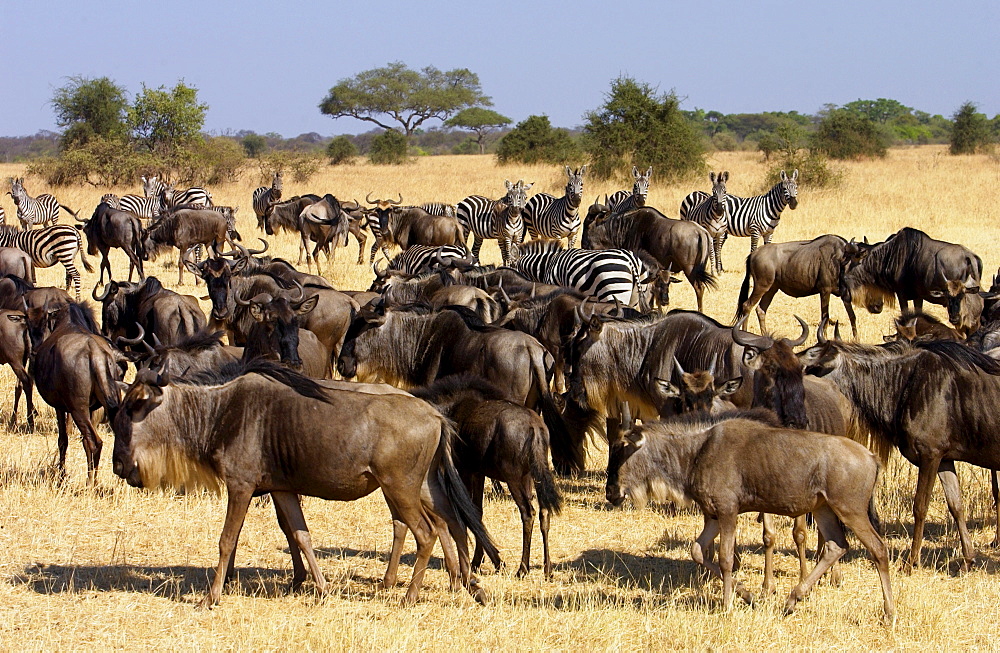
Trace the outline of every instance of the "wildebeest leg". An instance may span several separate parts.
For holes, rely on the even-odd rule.
[[[57,409],[58,444],[59,464],[58,462],[61,479],[66,477],[66,456],[68,447],[67,414],[65,411]]]
[[[923,532],[928,508],[934,484],[934,480],[940,464],[940,457],[930,460],[923,460],[919,466],[917,484],[914,499],[913,511],[914,521],[913,539],[909,556],[904,562],[902,568],[905,573],[910,573],[915,566],[919,566]]]
[[[691,555],[694,561],[719,578],[722,577],[721,570],[714,560],[714,542],[719,533],[719,522],[706,516],[704,518],[705,524],[703,530],[692,545]]]
[[[921,298],[917,298],[913,300],[914,310],[916,312],[920,312],[922,311],[923,301]]]
[[[457,545],[452,536],[448,522],[442,515],[432,512],[431,514],[435,523],[435,528],[440,541],[446,570],[449,576],[449,583],[451,591],[458,591],[463,588],[462,566],[456,555],[457,549]]]
[[[220,556],[215,575],[209,589],[208,593],[199,604],[198,608],[210,608],[219,603],[230,559],[233,554],[252,496],[252,488],[243,486],[227,486],[228,498],[226,516],[219,544]]]
[[[406,524],[399,520],[394,513],[393,518],[393,541],[388,565],[383,580],[383,587],[387,589],[395,586],[397,582],[397,576],[398,566],[401,555],[402,548],[405,542],[405,537],[408,530]]]
[[[530,554],[532,534],[534,523],[535,509],[531,499],[534,492],[534,480],[530,474],[526,474],[518,482],[507,482],[513,499],[520,513],[522,524],[522,552],[521,561],[516,576],[522,577],[529,573],[530,566]]]
[[[432,524],[424,513],[419,496],[405,497],[396,496],[393,501],[397,506],[400,518],[413,533],[416,543],[417,549],[412,578],[403,603],[410,605],[417,601],[424,574],[436,541],[436,532]]]
[[[737,514],[720,514],[718,518],[720,532],[719,553],[719,565],[723,582],[723,605],[728,610],[732,605],[732,598],[734,590],[746,603],[752,604],[752,596],[738,581],[734,581],[733,576],[737,519]]]
[[[319,257],[319,253],[322,248],[322,243],[318,241],[313,250],[312,255],[313,262],[315,262],[317,269],[317,274],[322,275],[321,265]],[[329,259],[329,253],[328,255],[328,261]]]
[[[777,286],[772,286],[766,291],[757,307],[756,311],[760,328],[762,334],[767,333],[766,328],[766,313],[770,305],[779,289]]]
[[[306,242],[306,236],[304,231],[300,227],[300,238],[299,255],[297,265],[301,265],[302,261],[303,253],[305,253],[308,262],[308,246]]]
[[[879,574],[883,595],[883,603],[885,619],[890,624],[894,619],[894,603],[889,574],[889,555],[884,539],[879,534],[866,513],[853,513],[849,514],[838,506],[837,514],[843,524],[850,528],[857,538],[869,552]]]
[[[483,513],[483,508],[485,481],[485,476],[481,474],[470,474],[462,473],[461,475],[470,496],[480,515]],[[481,566],[485,551],[482,543],[477,540],[471,564],[471,571],[478,572]],[[494,559],[490,558],[496,570],[504,569],[504,562],[498,558]]]
[[[849,318],[852,330],[852,336],[856,341],[858,336],[857,330],[856,319],[855,311],[851,302],[847,300],[842,300]]]
[[[550,556],[549,543],[549,531],[551,514],[550,510],[543,508],[539,508],[539,526],[541,534],[543,546],[544,575],[546,579],[551,579],[553,574],[553,567]]]
[[[87,408],[82,411],[72,411],[71,415],[75,424],[81,433],[83,446],[86,454],[88,469],[88,486],[95,486],[100,457],[103,444],[90,419],[90,413]]]
[[[762,586],[765,593],[770,594],[775,591],[773,576],[773,563],[775,540],[772,515],[765,513],[761,513],[762,531],[762,539],[765,551],[764,577]]]
[[[300,574],[304,577],[304,571],[298,553],[304,555],[319,594],[325,593],[327,584],[316,559],[309,532],[301,508],[299,496],[295,493],[283,492],[271,492],[279,522],[288,539],[293,561],[293,586],[295,586],[295,577]],[[298,585],[302,582],[300,578]]]
[[[806,550],[807,528],[805,514],[794,518],[793,529],[793,540],[795,543],[799,561],[800,573],[799,579],[801,583],[808,573],[807,566],[807,554]]]
[[[103,280],[105,268],[107,268],[108,272],[109,280],[113,279],[112,275],[110,263],[108,257],[108,253],[105,249],[101,251],[102,259],[100,265],[99,284],[103,284]]]
[[[949,510],[957,525],[963,553],[963,559],[962,570],[967,572],[975,557],[975,550],[971,542],[967,527],[964,508],[959,481],[956,473],[954,461],[946,460],[941,462],[938,471],[938,476],[942,485]]]
[[[992,547],[996,547],[1000,546],[1000,476],[1000,472],[992,469],[990,475],[994,510],[996,519],[996,533],[995,538],[991,545]]]
[[[183,273],[185,265],[186,255],[187,253],[184,249],[180,248],[180,253],[178,261],[179,277],[178,284],[181,285],[183,284]],[[195,281],[196,286],[198,280],[196,276]]]
[[[15,387],[15,399],[9,428],[12,429],[16,423],[16,417],[19,400],[22,388],[25,396],[26,410],[26,422],[28,432],[34,433],[34,419],[35,411],[33,405],[33,383],[32,379],[23,366],[16,366],[11,366],[19,383]]]
[[[358,242],[359,250],[357,264],[359,265],[363,264],[363,252],[367,237],[363,231],[356,225],[352,223],[351,232],[355,237]]]
[[[817,526],[823,533],[826,540],[821,557],[813,571],[792,590],[785,604],[785,613],[790,614],[794,611],[796,604],[807,596],[809,592],[818,579],[846,552],[848,547],[845,533],[838,518],[829,505],[824,505],[813,512]]]

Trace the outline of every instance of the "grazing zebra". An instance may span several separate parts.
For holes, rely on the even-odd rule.
[[[397,271],[414,275],[427,271],[439,257],[444,260],[459,259],[466,259],[468,252],[465,248],[451,245],[442,246],[414,245],[397,255],[390,261],[386,271]],[[372,263],[377,277],[385,275],[377,269],[377,264]]]
[[[80,302],[80,275],[73,262],[78,250],[84,267],[89,272],[95,271],[87,260],[83,249],[80,233],[76,228],[65,225],[53,225],[38,230],[21,231],[11,226],[0,226],[0,246],[20,249],[31,257],[34,265],[39,268],[50,267],[59,261],[66,269],[67,290],[73,284],[76,300]]]
[[[252,198],[254,211],[256,215],[259,229],[264,229],[264,224],[267,218],[273,210],[273,205],[281,200],[282,194],[282,173],[279,169],[274,175],[271,187],[259,187],[254,190]]]
[[[573,249],[564,250],[561,241],[549,241],[535,240],[518,248],[519,258],[510,266],[529,279],[536,282],[573,288],[600,301],[612,301],[617,300],[626,306],[648,308],[649,294],[648,286],[659,270],[651,270],[634,252],[618,249],[596,250]]]
[[[30,197],[24,187],[24,178],[12,178],[10,181],[12,190],[8,193],[12,198],[17,209],[16,214],[23,230],[30,230],[36,225],[46,226],[50,223],[55,225],[58,221],[60,206],[76,217],[76,213],[64,205],[60,204],[56,198],[50,194],[42,194],[34,198]]]
[[[716,273],[724,272],[721,260],[721,250],[727,233],[728,225],[726,195],[726,183],[729,177],[729,171],[719,173],[711,172],[709,176],[712,183],[712,189],[711,194],[700,191],[694,191],[685,197],[680,208],[680,219],[694,222],[705,228],[711,237],[710,253],[712,264]]]
[[[161,212],[161,204],[159,198],[155,197],[143,197],[136,195],[130,194],[122,196],[119,200],[119,209],[133,214],[137,217],[149,221],[158,218]]]
[[[648,168],[645,174],[641,174],[635,166],[633,166],[632,173],[635,181],[631,193],[626,190],[617,191],[609,197],[606,203],[609,210],[613,213],[622,213],[634,209],[644,207],[648,193],[649,186],[649,182],[652,172],[652,165]]]
[[[786,205],[793,210],[797,207],[797,183],[798,171],[797,168],[789,178],[783,169],[780,173],[780,181],[765,194],[747,198],[730,195],[726,197],[728,216],[727,235],[751,238],[751,254],[757,249],[760,237],[763,236],[765,244],[770,243],[781,216],[782,211]]]
[[[483,239],[497,239],[500,248],[503,262],[506,266],[511,259],[512,247],[520,244],[524,232],[521,214],[526,203],[527,192],[533,184],[526,184],[521,180],[513,184],[505,179],[507,194],[501,200],[491,200],[482,196],[470,196],[461,201],[457,207],[457,218],[466,233],[472,231],[474,242],[471,252],[478,262]]]
[[[579,210],[582,201],[583,179],[587,166],[585,165],[574,172],[568,165],[565,169],[568,179],[564,196],[559,198],[547,193],[540,193],[533,196],[527,201],[523,215],[524,224],[527,232],[533,238],[560,239],[565,237],[568,241],[568,248],[572,249],[581,226]]]
[[[102,196],[100,202],[102,203],[106,203],[113,208],[121,210],[120,207],[120,197],[113,193],[107,193]]]

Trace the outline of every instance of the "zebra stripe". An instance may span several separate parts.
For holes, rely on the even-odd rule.
[[[394,257],[390,262],[387,269],[400,271],[409,274],[418,274],[431,264],[438,255],[444,258],[456,258],[463,259],[467,257],[468,252],[465,248],[456,246],[440,246],[414,245]]]
[[[6,226],[6,215],[4,210],[1,206],[0,209],[0,225]]]
[[[727,234],[739,237],[751,237],[751,253],[757,249],[760,236],[764,237],[765,244],[770,243],[781,216],[780,215],[786,205],[794,210],[797,206],[797,183],[798,171],[794,170],[791,178],[782,170],[780,174],[780,181],[765,194],[747,198],[730,195],[726,197],[728,220]]]
[[[729,177],[728,170],[718,174],[711,172],[709,176],[712,183],[712,190],[711,194],[700,191],[695,191],[686,196],[680,207],[680,219],[694,222],[705,228],[711,238],[710,255],[713,267],[717,273],[721,273],[723,269],[721,261],[721,250],[725,240],[728,227],[728,221],[726,195],[726,183]]]
[[[282,171],[277,171],[274,176],[271,187],[259,187],[254,190],[252,198],[253,208],[257,218],[259,227],[263,228],[265,218],[273,211],[273,204],[279,202],[282,196]]]
[[[456,206],[450,204],[438,202],[430,202],[419,205],[419,208],[432,215],[451,217],[455,217]]]
[[[142,219],[149,220],[155,219],[160,215],[161,209],[161,204],[159,198],[155,197],[142,197],[130,194],[123,196],[119,199],[119,206],[120,210],[127,211]]]
[[[24,178],[11,179],[11,195],[17,210],[16,215],[23,229],[30,230],[36,225],[56,224],[58,220],[60,205],[57,199],[50,194],[42,194],[34,198],[30,197],[24,187]]]
[[[513,184],[505,180],[507,193],[503,199],[491,200],[482,196],[470,196],[461,201],[457,207],[457,218],[467,235],[471,230],[474,240],[472,254],[478,260],[484,238],[498,240],[503,262],[505,266],[511,259],[512,245],[520,244],[524,231],[521,215],[527,199],[527,192],[533,184],[526,184],[521,180]]]
[[[36,267],[45,268],[60,263],[66,268],[67,290],[72,282],[75,291],[76,301],[80,301],[80,275],[74,263],[75,254],[79,251],[84,266],[89,273],[94,271],[87,261],[82,248],[82,241],[78,229],[65,225],[54,225],[37,230],[21,231],[11,226],[0,226],[0,246],[17,248],[28,254]]]
[[[636,307],[643,303],[648,295],[648,281],[653,274],[635,253],[627,250],[613,249],[601,250],[563,249],[560,241],[533,241],[520,248],[520,258],[510,266],[532,281],[573,288],[600,301],[618,301],[627,306]]]
[[[652,165],[648,168],[645,174],[641,174],[635,166],[633,166],[632,173],[635,181],[631,192],[624,190],[618,191],[614,193],[608,198],[607,203],[608,209],[613,213],[622,213],[631,210],[644,207],[648,195],[649,183],[652,172]]]
[[[101,196],[101,203],[106,203],[113,208],[120,210],[120,197],[113,193],[107,193]]]
[[[526,231],[533,238],[560,239],[565,237],[568,241],[568,248],[573,248],[581,223],[579,215],[579,207],[582,201],[583,179],[587,166],[585,165],[574,172],[568,165],[565,169],[568,179],[564,196],[559,198],[547,193],[536,194],[527,201],[523,215]]]
[[[199,205],[203,207],[210,207],[213,205],[210,192],[203,188],[199,187],[193,187],[183,190],[177,190],[171,185],[167,185],[160,193],[161,208],[171,208],[182,205]]]

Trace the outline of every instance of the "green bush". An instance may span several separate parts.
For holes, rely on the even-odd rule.
[[[331,165],[351,164],[358,154],[358,149],[350,139],[345,136],[338,136],[330,141],[326,149],[326,154]]]
[[[769,168],[761,188],[762,193],[773,187],[780,179],[780,174],[783,169],[789,176],[794,169],[799,171],[797,182],[800,186],[815,188],[829,188],[838,186],[843,180],[844,175],[842,171],[832,168],[828,159],[822,153],[802,149],[792,153],[784,152],[775,166]]]
[[[563,164],[580,158],[580,150],[566,129],[553,128],[547,116],[532,115],[518,124],[500,140],[496,150],[497,161],[502,164],[511,163],[546,163]]]
[[[668,182],[700,176],[706,171],[702,138],[698,130],[679,109],[679,100],[673,93],[661,95],[652,87],[628,77],[621,77],[611,82],[611,89],[601,107],[585,114],[584,143],[592,164],[591,172],[596,178],[627,177],[633,165],[643,169],[652,166],[658,179]]]
[[[318,153],[302,152],[296,152],[284,150],[278,150],[269,153],[257,161],[260,172],[260,182],[269,186],[276,172],[288,173],[292,180],[299,182],[308,182],[319,170],[323,162],[323,156]]]
[[[243,147],[237,142],[228,138],[217,137],[195,140],[186,147],[178,149],[167,163],[171,169],[170,178],[183,185],[192,184],[216,184],[237,181],[240,177],[245,161],[245,153]]]
[[[393,129],[389,129],[373,138],[371,144],[368,155],[371,163],[381,165],[400,165],[408,162],[408,140],[403,134]]]
[[[977,111],[977,106],[971,102],[965,102],[956,112],[953,117],[954,122],[951,136],[950,153],[954,155],[965,154],[987,151],[990,147],[993,141],[990,122],[985,115]]]
[[[144,171],[158,166],[159,162],[149,154],[136,152],[126,140],[93,136],[86,143],[64,150],[60,157],[43,159],[33,163],[28,167],[28,173],[38,175],[45,179],[48,184],[55,186],[63,186],[75,184],[90,184],[96,186],[110,186],[134,183],[137,178]]]
[[[830,112],[819,124],[813,139],[814,149],[836,159],[885,158],[887,151],[886,135],[879,125],[863,115],[840,109]]]

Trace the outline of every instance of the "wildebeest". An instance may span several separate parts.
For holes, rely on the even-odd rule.
[[[202,244],[211,247],[214,257],[220,254],[219,245],[225,241],[232,247],[236,247],[229,234],[225,218],[217,212],[207,209],[182,209],[168,216],[162,217],[147,230],[143,246],[148,255],[154,258],[160,250],[171,247],[177,247],[180,252],[178,262],[179,275],[177,284],[183,284],[183,274],[189,251],[195,244]]]
[[[285,296],[272,297],[264,292],[246,301],[237,299],[238,304],[248,307],[248,312],[256,323],[249,331],[243,353],[243,360],[262,358],[281,362],[313,378],[324,378],[331,369],[330,356],[311,331],[299,328],[299,318],[313,310],[319,298],[314,296],[291,303]]]
[[[704,290],[715,288],[715,281],[709,270],[711,247],[711,238],[704,228],[692,222],[670,219],[655,209],[644,208],[623,214],[615,214],[591,207],[584,222],[581,244],[586,249],[624,249],[656,262],[661,271],[659,282],[670,284],[670,271],[683,272],[694,289],[698,310],[702,311]]]
[[[965,340],[965,336],[958,331],[949,327],[933,316],[923,312],[908,311],[900,315],[894,322],[896,329],[896,335],[886,337],[887,341],[896,339],[912,342],[919,339],[927,341],[938,340],[949,340],[959,342]]]
[[[797,241],[765,244],[746,258],[746,271],[738,300],[735,321],[742,319],[755,306],[761,333],[767,333],[765,319],[766,313],[776,293],[780,291],[792,297],[803,297],[820,294],[821,322],[829,320],[829,304],[831,295],[841,297],[850,320],[853,336],[857,338],[856,316],[849,296],[842,292],[841,276],[857,246],[837,235],[823,235],[808,241]],[[749,292],[751,276],[753,280],[753,292]]]
[[[473,311],[486,324],[494,323],[500,316],[500,309],[497,301],[485,291],[476,287],[457,283],[441,268],[434,272],[417,276],[412,276],[399,272],[391,273],[386,279],[382,294],[386,307],[398,306],[422,302],[429,304],[433,309],[438,310],[446,306],[463,306]]]
[[[298,228],[300,237],[299,264],[304,251],[308,268],[311,272],[311,263],[315,262],[318,274],[322,274],[318,254],[324,250],[329,260],[335,259],[336,247],[347,245],[347,236],[349,229],[350,218],[342,209],[338,199],[327,193],[322,199],[307,206],[300,211]],[[309,241],[316,243],[310,256],[308,245]]]
[[[844,289],[855,304],[866,306],[871,311],[885,301],[893,305],[898,298],[901,309],[905,311],[912,299],[915,310],[921,310],[924,301],[947,306],[950,321],[954,326],[961,323],[962,300],[966,293],[979,293],[982,273],[982,262],[979,256],[964,246],[933,239],[921,231],[907,226],[880,243],[860,248],[843,274]]]
[[[243,354],[242,348],[223,345],[221,341],[224,332],[204,329],[168,345],[160,342],[154,336],[155,346],[145,345],[146,353],[144,364],[149,369],[166,376],[179,376],[217,369],[241,359]]]
[[[750,594],[733,577],[737,515],[746,512],[765,512],[796,517],[812,511],[825,543],[815,569],[794,587],[785,603],[785,612],[790,614],[818,580],[849,549],[843,525],[851,529],[873,557],[881,581],[885,619],[891,622],[895,616],[889,574],[889,558],[872,501],[880,467],[876,457],[861,445],[846,438],[783,428],[763,414],[736,412],[712,416],[680,417],[635,427],[612,441],[607,473],[606,500],[619,506],[628,495],[639,508],[650,498],[684,504],[696,503],[705,515],[705,526],[692,547],[692,559],[723,580],[723,605],[730,608],[734,590],[750,604]],[[705,555],[715,538],[721,534],[718,565]]]
[[[381,488],[394,520],[394,548],[384,584],[395,583],[395,564],[407,526],[417,540],[417,558],[405,601],[415,603],[436,538],[440,537],[453,590],[464,584],[481,603],[486,596],[469,570],[466,527],[495,554],[495,548],[452,463],[452,425],[427,403],[403,394],[378,394],[328,389],[286,368],[261,360],[225,373],[201,375],[194,381],[171,381],[142,372],[128,390],[114,417],[114,472],[135,487],[227,488],[227,515],[220,539],[220,559],[209,592],[199,605],[210,608],[220,600],[227,569],[252,496],[270,491],[285,535],[305,556],[320,593],[327,585],[317,563],[297,495],[315,496],[329,500],[352,501]],[[351,428],[339,428],[348,415]],[[236,423],[231,415],[244,416]]]
[[[148,277],[140,284],[110,281],[99,295],[96,285],[92,293],[93,299],[102,305],[102,334],[113,339],[122,336],[133,339],[141,327],[148,343],[158,342],[169,345],[192,336],[206,327],[207,321],[196,298],[190,295],[183,295],[164,287],[157,277]]]
[[[109,279],[113,278],[108,255],[110,249],[118,248],[124,251],[130,262],[128,281],[132,280],[133,270],[138,271],[140,281],[145,278],[142,261],[144,257],[142,246],[142,225],[140,219],[131,213],[119,210],[105,203],[101,203],[96,208],[91,218],[82,224],[81,230],[86,234],[88,241],[88,254],[96,256],[99,251],[102,257],[100,268],[100,275],[98,283],[103,283],[104,269],[108,271]]]
[[[372,211],[377,214],[380,225],[383,253],[387,251],[388,246],[395,244],[405,251],[413,245],[439,246],[448,245],[465,247],[464,231],[455,217],[433,215],[418,207],[403,208],[394,206],[386,209],[376,206]]]
[[[0,247],[0,277],[8,275],[13,275],[31,283],[35,283],[35,271],[33,262],[31,256],[18,248],[8,247]]]
[[[22,311],[0,310],[0,365],[9,365],[17,380],[15,387],[14,403],[7,430],[13,430],[16,423],[18,405],[23,390],[26,402],[26,423],[28,432],[34,433],[34,411],[32,396],[33,381],[26,369],[29,357],[30,345],[27,331],[26,316]]]
[[[963,568],[974,560],[974,549],[966,527],[960,487],[955,469],[956,460],[995,470],[1000,469],[1000,436],[993,407],[1000,401],[1000,363],[962,344],[948,341],[935,341],[911,344],[899,341],[876,346],[825,340],[799,354],[808,373],[828,378],[851,400],[859,417],[875,436],[897,448],[904,457],[919,469],[913,507],[914,526],[912,547],[904,568],[911,569],[919,564],[924,525],[936,474],[941,481],[949,510],[957,523],[963,552]]]
[[[112,347],[110,341],[91,331],[94,317],[84,315],[91,309],[83,304],[73,303],[52,308],[47,305],[27,309],[28,330],[32,349],[30,370],[40,396],[56,410],[58,430],[59,470],[65,476],[65,459],[68,446],[67,415],[71,416],[81,434],[88,466],[88,485],[95,486],[102,446],[102,442],[91,420],[91,411],[101,407],[108,411],[114,411],[119,405],[120,391],[117,383],[123,379],[127,362],[124,356]]]
[[[434,404],[445,415],[456,423],[458,437],[453,448],[456,467],[465,482],[474,502],[481,512],[485,477],[506,483],[518,508],[522,523],[522,554],[517,576],[522,577],[528,573],[530,566],[530,551],[535,511],[531,500],[537,491],[540,531],[542,536],[545,578],[551,578],[552,570],[548,540],[550,516],[561,511],[561,501],[548,460],[549,452],[548,431],[542,419],[533,411],[503,398],[503,393],[492,384],[477,376],[464,374],[446,377],[427,387],[414,389],[413,394]],[[477,572],[485,550],[478,542],[472,561],[472,570]],[[491,561],[500,569],[503,565],[499,556]]]
[[[539,411],[550,432],[554,460],[558,469],[580,471],[584,464],[582,444],[573,447],[564,434],[564,427],[549,390],[551,358],[537,340],[526,334],[483,325],[473,313],[462,307],[452,307],[432,314],[428,306],[415,306],[385,311],[363,311],[358,314],[347,333],[337,363],[338,370],[345,379],[357,376],[360,381],[380,381],[404,388],[427,385],[445,376],[464,373],[477,374],[494,383],[504,394],[504,398]]]

